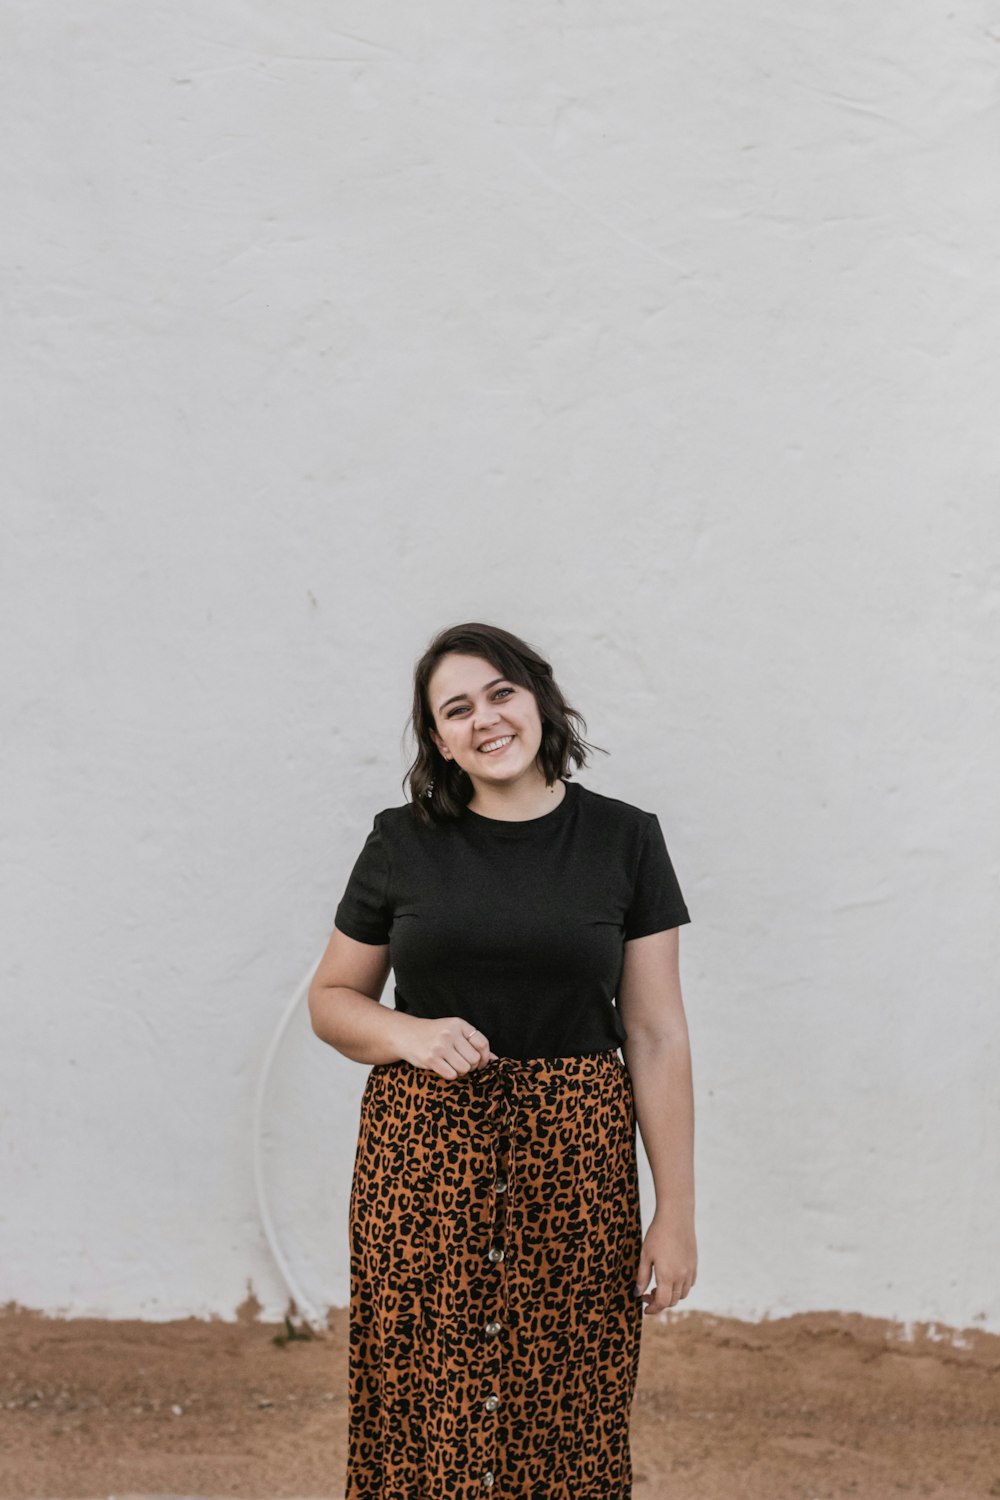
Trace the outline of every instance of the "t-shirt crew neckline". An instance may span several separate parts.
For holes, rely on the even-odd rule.
[[[565,792],[558,805],[550,811],[530,819],[518,820],[495,819],[479,813],[467,807],[464,811],[463,819],[469,827],[486,834],[510,838],[526,838],[547,830],[562,822],[566,816],[579,788],[579,783],[564,780]]]

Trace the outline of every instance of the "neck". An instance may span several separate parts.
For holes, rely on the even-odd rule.
[[[477,786],[467,806],[474,812],[486,817],[507,821],[523,821],[544,815],[554,809],[566,795],[566,785],[560,778],[551,786],[546,786],[543,775],[539,774],[530,780],[523,778],[507,785]]]

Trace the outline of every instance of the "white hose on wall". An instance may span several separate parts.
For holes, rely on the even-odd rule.
[[[299,1284],[280,1243],[270,1210],[264,1175],[262,1142],[264,1105],[270,1074],[290,1022],[305,999],[322,955],[320,954],[293,994],[277,1026],[265,1056],[257,1088],[253,1129],[253,1161],[259,1214],[264,1233],[280,1272],[299,1314],[310,1327],[319,1332],[327,1331],[326,1318],[316,1309]]]

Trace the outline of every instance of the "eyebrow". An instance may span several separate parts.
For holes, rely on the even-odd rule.
[[[453,702],[470,697],[468,693],[460,693],[447,700],[439,705],[439,713]],[[483,691],[486,691],[493,686],[500,682],[509,680],[502,676],[494,679],[484,685]]]

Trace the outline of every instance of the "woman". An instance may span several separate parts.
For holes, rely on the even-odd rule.
[[[441,631],[416,665],[412,717],[419,752],[408,774],[411,801],[378,813],[336,910],[334,930],[309,992],[315,1034],[342,1053],[371,1067],[362,1096],[349,1216],[351,1267],[347,1500],[461,1500],[490,1493],[518,1500],[628,1500],[632,1492],[629,1420],[638,1366],[642,1315],[676,1305],[695,1282],[692,1085],[688,1036],[678,978],[678,927],[690,920],[656,816],[569,780],[568,766],[586,764],[586,748],[549,665],[527,643],[496,626],[470,623]],[[654,1176],[657,1209],[642,1238],[635,1139],[637,1120]],[[395,977],[395,1010],[378,1004],[391,967]]]

